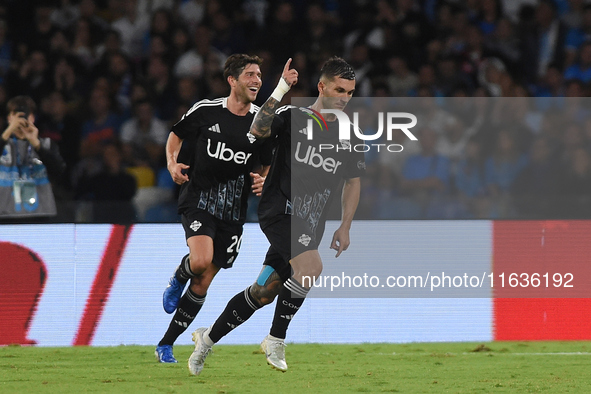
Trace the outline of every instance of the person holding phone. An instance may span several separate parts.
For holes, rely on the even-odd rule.
[[[52,188],[48,176],[60,176],[65,168],[65,164],[60,154],[58,146],[48,138],[39,138],[39,131],[35,124],[36,103],[29,96],[17,96],[7,101],[8,125],[0,136],[0,219],[13,218],[53,216],[57,214],[56,206]]]

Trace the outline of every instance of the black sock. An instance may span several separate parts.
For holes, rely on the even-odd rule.
[[[195,318],[202,306],[205,300],[205,295],[201,296],[196,294],[189,288],[181,298],[176,311],[168,328],[164,336],[158,345],[160,346],[165,345],[173,345],[176,340],[189,326]]]
[[[210,339],[216,344],[222,337],[226,335],[235,328],[247,320],[253,315],[255,311],[261,308],[257,301],[250,295],[250,286],[243,291],[235,295],[228,303],[225,309],[213,325],[209,333]]]
[[[309,290],[305,288],[291,277],[284,284],[278,295],[276,307],[270,333],[273,336],[277,338],[285,339],[289,324],[303,303]]]
[[[176,271],[175,274],[176,279],[182,284],[186,284],[190,278],[194,277],[195,275],[190,268],[190,264],[189,253],[181,259],[181,262]]]

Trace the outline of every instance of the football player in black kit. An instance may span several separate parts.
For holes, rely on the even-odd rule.
[[[259,57],[236,53],[228,58],[224,67],[224,75],[231,88],[229,97],[199,101],[173,126],[166,145],[167,167],[173,180],[181,186],[178,205],[189,251],[182,259],[163,295],[163,307],[167,313],[175,313],[167,330],[156,349],[156,355],[159,361],[165,363],[175,363],[172,347],[178,336],[184,332],[195,318],[202,306],[209,286],[220,268],[230,268],[238,255],[246,213],[248,196],[251,189],[259,196],[272,158],[272,142],[257,139],[248,132],[258,108],[253,103],[262,84],[260,66],[262,61]],[[178,160],[182,148],[190,153],[188,159]],[[187,282],[191,284],[183,296],[183,291]]]
[[[195,349],[188,361],[190,372],[196,376],[200,373],[213,344],[249,318],[257,310],[278,298],[270,334],[260,343],[269,364],[282,372],[287,370],[284,351],[286,332],[289,324],[301,306],[312,284],[302,278],[317,278],[322,270],[322,262],[317,249],[322,237],[328,209],[344,179],[341,196],[342,206],[341,224],[334,234],[330,247],[336,250],[336,258],[349,246],[349,229],[358,204],[360,191],[360,177],[365,168],[364,155],[349,148],[363,142],[351,132],[351,140],[339,140],[339,124],[335,113],[324,113],[326,130],[309,123],[310,113],[320,113],[324,110],[343,110],[355,91],[355,76],[352,67],[342,59],[334,57],[328,60],[321,69],[318,85],[319,97],[308,109],[289,106],[277,108],[283,96],[297,80],[297,71],[289,69],[291,58],[286,64],[278,86],[256,115],[250,133],[259,139],[272,139],[278,142],[259,206],[259,219],[261,228],[271,244],[266,256],[262,270],[254,283],[229,301],[225,309],[212,326],[196,330],[193,334]],[[322,147],[340,147],[327,152],[319,148]]]

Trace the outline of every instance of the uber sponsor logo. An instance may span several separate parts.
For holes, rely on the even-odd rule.
[[[212,153],[211,143],[212,141],[208,138],[207,148],[207,152],[209,156],[223,161],[233,161],[237,164],[246,164],[252,153],[247,153],[240,151],[235,152],[230,148],[226,147],[226,144],[218,141]]]
[[[296,161],[304,163],[310,165],[315,168],[321,167],[324,171],[335,174],[338,168],[342,163],[341,161],[337,161],[330,157],[324,158],[323,156],[316,152],[316,147],[308,146],[305,154],[302,152],[300,152],[301,147],[301,142],[298,142],[296,148],[295,157]]]

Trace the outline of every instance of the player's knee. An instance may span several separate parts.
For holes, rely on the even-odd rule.
[[[276,296],[278,295],[281,288],[280,284],[275,286],[261,286],[255,282],[250,288],[250,294],[258,303],[261,306],[267,305],[273,302]]]
[[[313,278],[317,278],[321,275],[323,268],[322,262],[318,262],[318,263],[307,266],[298,273],[299,272],[294,272],[292,277],[296,278],[296,280],[299,276],[304,277]]]
[[[199,253],[190,253],[190,268],[192,272],[196,275],[201,275],[212,263],[212,259],[208,256],[203,255],[205,254]]]

